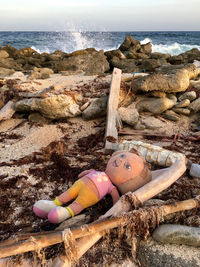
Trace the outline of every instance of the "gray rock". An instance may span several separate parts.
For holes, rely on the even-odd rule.
[[[82,113],[82,115],[83,119],[87,120],[101,117],[106,115],[107,108],[107,104],[108,98],[107,96],[103,96],[103,97],[96,99],[93,101],[91,103]]]
[[[35,98],[26,99],[16,102],[15,107],[16,110],[21,112],[32,111],[37,111],[41,113],[44,117],[51,119],[57,119],[74,117],[80,115],[81,111],[80,113],[79,107],[71,96],[67,95],[65,95],[59,94],[61,95],[51,96],[47,97],[43,99]]]
[[[178,99],[180,100],[178,101],[184,101],[182,100],[189,99],[191,101],[195,99],[196,99],[197,95],[196,97],[196,92],[195,91],[191,91],[189,92],[185,92],[185,93],[180,95]]]
[[[148,72],[152,72],[157,68],[158,68],[163,65],[167,64],[167,63],[166,59],[162,58],[158,59],[144,59],[141,64],[140,67],[140,69],[143,69]]]
[[[198,164],[194,164],[194,163],[191,165],[190,174],[192,177],[200,178],[200,165]]]
[[[190,114],[190,110],[185,108],[173,108],[173,111],[177,113],[185,115],[189,115]]]
[[[137,109],[133,108],[126,108],[122,107],[118,109],[119,115],[122,121],[130,125],[134,126],[137,122],[139,117],[139,113],[138,113]]]
[[[174,107],[177,108],[181,108],[188,107],[190,104],[190,100],[189,99],[185,99],[175,105]]]
[[[195,112],[196,112],[200,111],[200,96],[199,98],[195,100],[190,104],[188,108]]]
[[[172,110],[168,110],[163,113],[162,114],[163,117],[169,120],[174,121],[178,121],[180,118],[180,116]]]
[[[163,243],[182,244],[186,245],[199,247],[200,245],[200,228],[196,227],[191,227],[183,225],[169,224],[164,224],[160,226],[153,232],[153,239],[159,242]]]
[[[173,107],[174,105],[174,101],[168,98],[147,98],[139,102],[136,106],[139,112],[142,111],[148,111],[154,114],[159,114]]]
[[[163,244],[161,245],[157,242],[150,239],[149,238],[147,242],[141,242],[140,245],[138,253],[138,258],[142,267],[199,267],[200,265],[200,257],[199,248],[191,247],[182,245],[182,246],[171,244]]]
[[[140,119],[140,120],[143,125],[145,125],[145,128],[150,129],[157,129],[161,128],[165,126],[165,123],[158,119],[152,116],[146,116]]]
[[[200,90],[200,80],[196,80],[198,81],[191,81],[191,85],[197,89]]]

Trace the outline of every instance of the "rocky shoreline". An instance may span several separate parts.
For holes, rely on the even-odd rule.
[[[199,49],[193,49],[177,56],[152,52],[150,43],[143,45],[129,35],[117,50],[104,52],[91,48],[74,52],[70,54],[59,51],[49,54],[45,53],[40,54],[29,47],[19,50],[8,45],[0,49],[0,151],[1,155],[0,168],[0,238],[4,240],[25,233],[53,229],[47,222],[33,216],[32,205],[36,200],[45,198],[50,199],[68,187],[82,170],[93,168],[104,169],[106,163],[110,156],[103,153],[107,103],[112,72],[114,66],[123,70],[120,92],[118,113],[123,125],[119,140],[140,140],[172,150],[184,153],[189,160],[190,164],[186,173],[172,186],[157,196],[158,202],[177,201],[189,199],[200,195],[200,160],[199,156],[200,128],[200,53]],[[109,266],[121,266],[125,258],[127,266],[138,266],[139,263],[146,267],[155,266],[199,266],[200,262],[198,251],[200,244],[199,236],[200,218],[198,209],[172,216],[164,222],[174,224],[185,224],[184,228],[180,228],[174,233],[175,226],[166,226],[168,235],[158,228],[152,237],[156,240],[141,241],[137,253],[137,261],[133,264],[133,251],[129,240],[115,231],[111,232],[112,240],[102,240],[81,259],[77,266],[101,266],[106,262]],[[90,221],[94,221],[110,207],[111,203],[109,198],[105,198],[102,202],[88,210]],[[46,250],[46,261],[52,258],[64,249],[57,246],[53,249]],[[96,254],[100,255],[99,262],[94,258]],[[186,258],[185,254],[188,249],[191,255]],[[143,236],[137,236],[138,242]],[[33,258],[29,254],[24,258]],[[177,241],[174,245],[174,240],[178,235]],[[117,265],[112,265],[112,259]],[[197,229],[188,229],[192,226]],[[170,233],[172,237],[170,242]]]

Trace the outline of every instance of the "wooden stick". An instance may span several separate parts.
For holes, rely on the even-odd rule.
[[[173,203],[175,204],[157,206],[159,207],[154,206],[154,211],[155,211],[157,207],[157,211],[162,210],[162,215],[164,216],[181,211],[188,210],[200,207],[200,198],[196,198],[198,199],[191,199]],[[82,238],[76,242],[77,251],[76,260],[77,260],[100,239],[104,235],[105,231],[101,231],[96,233],[92,235],[87,236],[83,238]],[[60,266],[70,267],[72,263],[64,256],[60,256],[62,257],[63,265]],[[150,208],[145,208],[143,209],[135,210],[129,213],[136,216],[138,216],[136,215],[142,211],[140,210],[147,210]],[[124,218],[122,218],[126,220],[122,222],[124,223],[119,224],[122,226],[129,222]],[[115,218],[116,224],[117,226],[118,224],[118,220],[121,218]],[[57,259],[58,263],[61,260],[59,256]],[[56,265],[52,265],[52,267],[54,266]],[[107,223],[107,222],[108,221],[104,222]]]
[[[14,106],[14,102],[10,100],[11,101],[8,101],[4,107],[0,110],[0,121],[2,120],[6,120],[11,118],[15,112]]]
[[[107,108],[107,122],[105,138],[109,137],[113,137],[116,140],[115,143],[109,142],[110,141],[106,139],[105,148],[105,152],[108,153],[112,151],[116,150],[118,140],[118,136],[116,124],[117,111],[119,99],[120,86],[121,78],[121,70],[116,68],[114,68],[111,82],[110,91]]]
[[[47,235],[31,237],[27,240],[0,248],[0,258],[8,257],[9,256],[19,254],[30,251],[36,250],[55,244],[63,242],[64,238],[63,236],[63,232],[56,232],[58,233],[45,234]],[[130,216],[131,215],[127,214],[128,216],[119,217],[115,218],[111,218],[104,221],[101,221],[87,225],[71,231],[72,237],[75,239],[80,238],[86,236],[90,236],[90,238],[87,238],[91,241],[89,243],[82,240],[79,244],[85,244],[78,250],[80,255],[83,255],[84,251],[85,251],[86,247],[91,247],[93,243],[97,241],[98,239],[96,234],[103,231],[126,225]],[[163,214],[166,215],[180,211],[192,209],[198,207],[200,203],[198,199],[191,199],[185,201],[177,202],[171,205],[158,206],[158,209],[162,208]],[[132,215],[136,215],[140,213],[141,209],[135,210],[130,213]],[[98,237],[101,238],[101,232]]]

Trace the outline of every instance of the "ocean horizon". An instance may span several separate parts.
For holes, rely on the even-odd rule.
[[[3,47],[8,44],[18,49],[24,48],[28,46],[40,53],[46,52],[48,53],[52,53],[57,50],[62,50],[63,52],[70,53],[74,51],[92,47],[98,50],[102,49],[105,51],[117,49],[128,35],[132,35],[134,39],[139,40],[143,44],[150,42],[152,43],[152,52],[168,53],[172,55],[178,55],[194,48],[200,49],[200,31],[89,31],[77,30],[71,31],[0,31],[0,45]]]

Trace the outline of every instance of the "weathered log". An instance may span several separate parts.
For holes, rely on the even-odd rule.
[[[117,111],[119,99],[120,86],[121,78],[121,70],[116,68],[115,67],[113,71],[111,83],[109,96],[107,108],[107,121],[105,138],[110,137],[114,138],[116,140],[115,143],[111,142],[110,143],[108,139],[106,139],[105,147],[105,151],[106,153],[112,151],[114,151],[116,149],[118,140],[118,134],[116,125],[117,123]]]

